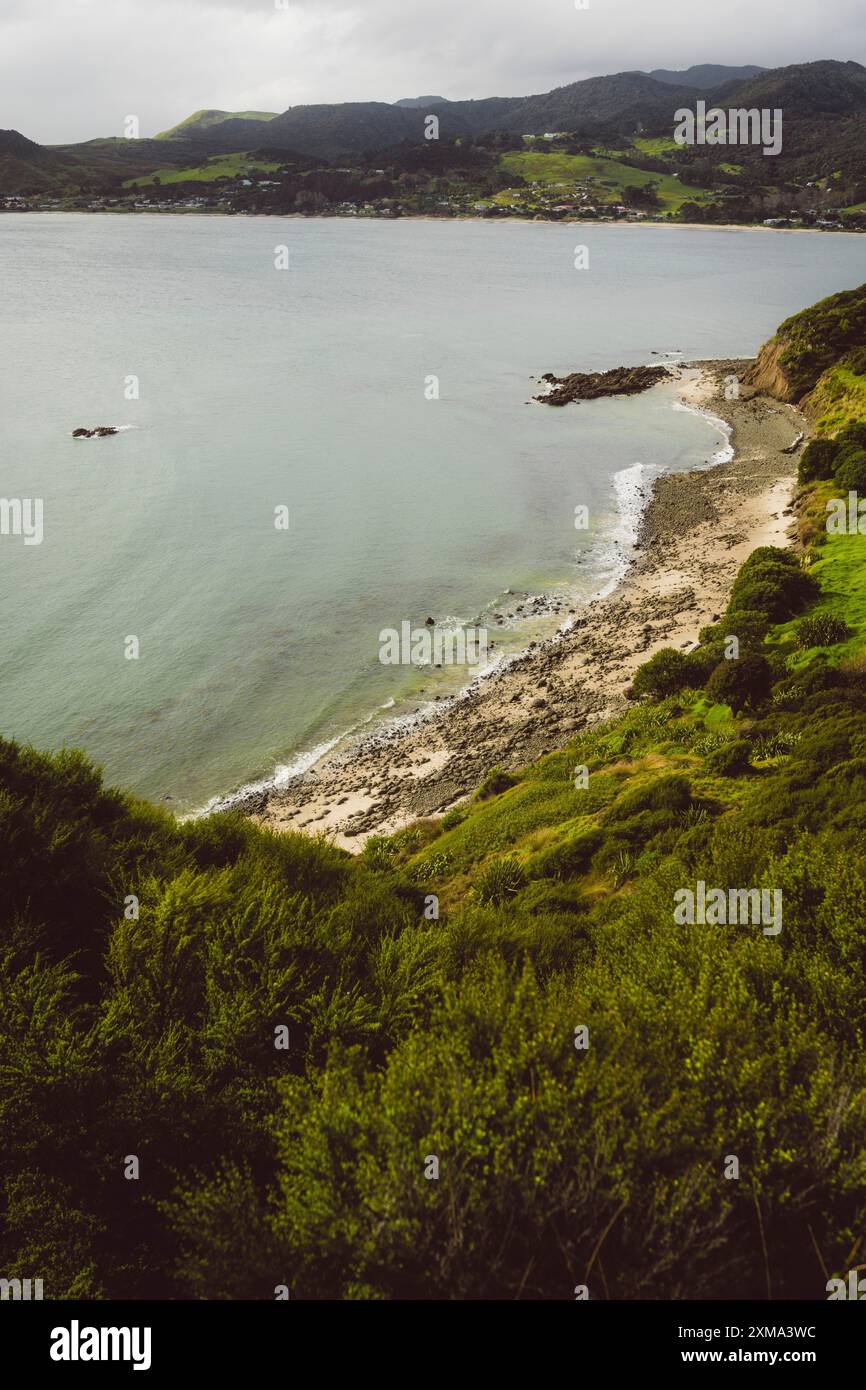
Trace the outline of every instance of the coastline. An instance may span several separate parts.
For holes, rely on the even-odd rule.
[[[760,223],[705,223],[683,222],[670,218],[560,218],[510,216],[490,217],[460,213],[445,218],[428,213],[405,213],[398,217],[380,216],[358,216],[350,214],[312,215],[304,213],[235,212],[192,209],[149,209],[143,210],[103,208],[46,208],[18,209],[0,208],[0,216],[48,215],[158,217],[228,218],[318,221],[342,221],[389,224],[418,221],[447,224],[468,222],[499,226],[511,223],[521,225],[636,227],[676,228],[703,231],[758,231],[770,234],[785,235],[805,233],[828,235],[866,235],[866,229],[858,228],[805,226],[773,227]]]
[[[419,817],[440,814],[473,792],[492,766],[513,770],[567,743],[581,729],[606,720],[627,706],[626,690],[637,667],[664,645],[685,649],[696,643],[699,630],[724,610],[735,571],[751,550],[762,544],[785,545],[792,528],[790,509],[797,457],[783,452],[808,425],[796,408],[747,390],[736,401],[724,398],[725,377],[744,374],[746,360],[722,360],[681,366],[677,389],[681,405],[723,422],[730,430],[731,458],[702,469],[659,476],[643,513],[630,566],[613,591],[588,603],[568,630],[530,648],[460,693],[405,723],[395,721],[343,748],[329,749],[288,784],[226,801],[275,831],[299,830],[328,837],[343,848],[359,853],[369,835],[393,833]]]

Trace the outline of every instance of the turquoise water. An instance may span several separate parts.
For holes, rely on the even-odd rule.
[[[467,622],[515,607],[524,594],[559,592],[572,606],[615,577],[636,463],[652,472],[704,463],[725,441],[704,419],[674,410],[671,390],[555,410],[529,405],[533,375],[650,362],[653,350],[702,357],[751,354],[786,315],[826,294],[866,280],[866,240],[841,236],[603,226],[34,215],[0,217],[0,386],[4,444],[1,496],[44,499],[44,542],[27,547],[20,536],[0,536],[0,591],[3,603],[0,730],[41,747],[84,746],[113,781],[186,810],[261,776],[387,709],[399,715],[456,678],[380,665],[379,630],[409,621]],[[501,650],[523,644],[544,625],[538,620],[490,633]],[[72,428],[103,424],[131,426],[112,439],[72,441]],[[590,507],[591,531],[574,531],[576,505]],[[590,269],[574,270],[576,242],[589,246]],[[124,659],[125,638],[139,639],[140,659]],[[289,246],[289,270],[273,265],[278,245]],[[278,506],[289,507],[289,531],[273,526]],[[425,386],[436,375],[440,399],[426,399]]]

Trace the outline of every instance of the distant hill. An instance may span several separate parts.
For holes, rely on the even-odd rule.
[[[785,125],[832,116],[866,113],[866,70],[858,63],[826,60],[769,70],[754,66],[742,68],[705,64],[666,77],[633,71],[585,79],[545,93],[523,97],[451,101],[434,97],[406,98],[397,103],[361,102],[293,106],[279,115],[258,119],[255,113],[200,112],[167,134],[174,138],[194,139],[215,151],[236,151],[252,147],[293,149],[319,158],[332,159],[424,139],[424,119],[432,111],[439,116],[441,136],[448,139],[500,130],[517,135],[565,130],[591,138],[629,136],[639,131],[662,135],[672,128],[677,107],[712,90],[714,100],[735,98],[738,105],[784,108]]]
[[[0,130],[0,156],[14,156],[18,158],[42,158],[46,152],[43,147],[24,136],[16,130]]]
[[[193,138],[228,121],[243,121],[266,122],[275,118],[278,113],[249,111],[243,112],[231,112],[214,109],[205,109],[197,111],[175,126],[155,136],[157,140],[184,139]]]
[[[267,122],[249,122],[231,119],[201,133],[201,141],[215,150],[242,150],[254,145],[264,148],[290,148],[325,159],[395,144],[405,139],[423,139],[425,113],[415,108],[401,108],[382,102],[349,103],[296,106]]]
[[[200,147],[188,142],[178,141],[169,145],[148,140],[130,140],[115,137],[66,146],[41,146],[16,131],[0,131],[0,195],[12,195],[86,193],[107,191],[113,187],[119,188],[124,178],[156,169],[165,161],[165,148],[170,148],[175,159],[191,162],[200,157]]]
[[[674,112],[683,99],[682,91],[657,82],[638,71],[588,79],[537,96],[444,102],[440,105],[395,105],[373,102],[293,107],[266,123],[227,120],[200,131],[200,138],[214,149],[240,150],[253,144],[263,147],[285,146],[327,159],[392,146],[404,140],[423,140],[425,117],[432,110],[439,116],[441,136],[446,139],[498,130],[516,134],[539,134],[564,129],[599,135],[630,132],[642,124],[661,129],[673,125]]]
[[[767,70],[762,67],[754,65],[734,66],[715,64],[700,64],[681,70],[655,69],[646,74],[656,81],[671,85],[692,87],[707,90],[729,81],[738,81],[752,78]]]
[[[392,104],[402,108],[413,108],[428,107],[432,105],[442,105],[447,104],[448,100],[442,96],[431,95],[412,98],[407,98],[401,99]]]
[[[704,64],[677,73],[661,70],[651,73],[632,71],[585,79],[545,93],[530,96],[453,101],[435,97],[406,98],[397,103],[366,102],[296,106],[265,121],[233,117],[176,128],[179,134],[198,139],[215,150],[241,150],[254,144],[263,148],[287,147],[320,158],[331,159],[395,146],[402,141],[420,141],[424,136],[424,119],[431,111],[439,116],[441,137],[450,139],[498,130],[519,136],[565,130],[592,139],[629,137],[638,132],[662,135],[673,127],[675,109],[712,91],[714,100],[732,98],[744,106],[784,106],[786,124],[831,114],[859,114],[866,111],[866,69],[853,62],[821,61],[772,70],[753,65],[744,67]]]
[[[675,110],[708,95],[704,83],[724,72],[727,80],[711,88],[712,103],[784,110],[784,142],[776,172],[812,186],[848,188],[851,205],[863,201],[866,166],[866,68],[855,62],[823,60],[771,70],[756,68],[749,78],[729,76],[745,70],[708,64],[676,74],[678,79],[692,78],[693,86],[683,86],[637,70],[590,78],[537,95],[453,101],[433,97],[405,98],[398,103],[358,102],[294,106],[281,113],[198,111],[154,140],[103,139],[72,146],[41,147],[15,131],[0,134],[0,194],[61,188],[89,191],[166,167],[195,167],[212,155],[274,150],[275,157],[335,162],[372,160],[382,165],[381,153],[406,144],[425,145],[425,120],[432,111],[439,117],[441,140],[472,139],[499,131],[519,144],[519,136],[566,132],[587,143],[629,147],[636,136],[667,140],[671,150],[638,151],[638,168],[664,174],[675,164],[677,176],[703,187],[707,163],[724,164],[725,150],[672,148]],[[743,194],[767,182],[767,165],[760,145],[739,147],[734,172],[722,170],[720,180],[736,178]],[[701,165],[690,181],[691,164]]]
[[[737,104],[758,107],[783,108],[785,120],[809,117],[852,115],[866,112],[866,68],[855,62],[823,60],[765,71],[745,83],[735,82],[726,83],[713,91],[714,101],[736,96]]]
[[[53,157],[49,150],[24,136],[16,130],[0,130],[0,193],[15,194],[51,193],[63,181],[63,165]]]
[[[673,93],[669,87],[639,72],[624,72],[609,76],[586,79],[538,96],[525,97],[504,119],[504,129],[518,133],[539,133],[558,130],[571,130],[594,134],[615,130],[621,133],[629,133],[640,124],[654,127],[673,122],[673,113],[683,99],[682,92]]]
[[[866,68],[857,63],[825,60],[767,71],[746,82],[727,83],[712,91],[713,104],[782,111],[784,132],[782,157],[787,178],[814,178],[818,175],[829,181],[854,183],[866,177]],[[759,149],[744,147],[738,153],[739,162],[763,163]]]

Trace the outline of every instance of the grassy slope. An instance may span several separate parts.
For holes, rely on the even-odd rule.
[[[823,372],[844,367],[848,354],[866,344],[866,285],[827,297],[809,309],[790,317],[779,326],[774,342],[784,345],[780,360],[797,398],[814,389]]]
[[[251,111],[231,112],[214,109],[204,109],[194,113],[173,127],[153,137],[159,140],[167,140],[187,137],[191,130],[205,130],[229,120],[270,121],[280,113]]]
[[[620,189],[624,186],[644,186],[655,181],[662,210],[675,213],[685,201],[703,201],[708,196],[704,190],[685,186],[674,176],[634,168],[615,159],[582,155],[540,154],[528,151],[507,153],[501,157],[501,167],[506,171],[518,174],[530,183],[536,181],[549,185],[591,180],[592,197],[599,203],[618,203],[621,199]],[[522,201],[531,196],[531,190],[516,189],[500,196],[498,201]],[[563,200],[568,200],[568,189],[562,189]]]
[[[844,364],[829,369],[823,374],[811,395],[810,412],[814,416],[816,434],[834,436],[844,425],[853,421],[866,421],[866,377],[858,374]]]
[[[254,158],[248,153],[242,152],[237,154],[219,155],[210,157],[197,166],[185,169],[168,167],[159,169],[147,176],[130,179],[124,182],[123,188],[145,188],[153,185],[157,177],[162,184],[193,182],[210,183],[221,177],[233,178],[246,175],[253,169],[268,172],[278,170],[282,165],[278,162],[269,162],[260,158]]]
[[[450,907],[472,903],[479,878],[490,863],[504,855],[517,859],[530,882],[548,875],[544,853],[604,826],[611,805],[626,791],[650,785],[662,774],[684,773],[689,777],[696,801],[713,801],[727,814],[761,793],[760,777],[785,761],[773,751],[752,760],[752,771],[742,777],[720,777],[707,766],[707,757],[751,726],[748,717],[732,718],[730,708],[713,704],[700,694],[670,699],[657,706],[639,706],[601,731],[579,737],[563,749],[525,768],[515,785],[488,799],[472,801],[460,810],[461,823],[439,835],[434,824],[395,837],[395,860],[416,883],[433,885]],[[783,652],[792,671],[800,669],[822,653],[834,665],[866,654],[866,535],[828,537],[811,569],[822,590],[810,613],[831,613],[848,623],[851,638],[830,648],[800,650],[794,639],[799,618],[774,626],[767,640],[772,648]],[[605,873],[568,874],[570,885],[593,900],[630,890],[617,879],[624,868],[631,872],[636,865],[613,863]],[[590,788],[581,791],[574,788],[574,769],[580,765],[590,768]],[[643,864],[643,872],[652,872],[652,859]],[[433,843],[422,843],[432,833]]]
[[[821,597],[811,610],[814,614],[829,613],[845,621],[851,632],[850,639],[831,648],[811,648],[789,655],[789,664],[794,668],[803,667],[819,653],[824,653],[832,663],[857,657],[866,649],[866,536],[858,535],[829,536],[818,552],[819,557],[812,566],[812,572],[821,584]],[[792,621],[776,629],[775,638],[780,644],[793,637],[796,623]],[[833,494],[837,489],[828,484],[818,496]]]

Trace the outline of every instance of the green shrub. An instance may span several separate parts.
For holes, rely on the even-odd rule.
[[[512,899],[526,883],[525,871],[520,863],[512,857],[508,856],[490,862],[483,871],[476,886],[476,896],[479,904],[498,906]]]
[[[799,562],[791,550],[774,546],[761,546],[754,549],[742,564],[739,571],[739,575],[751,573],[755,569],[770,563],[794,570],[799,570]]]
[[[398,851],[398,847],[391,838],[380,835],[371,835],[365,843],[362,853],[362,859],[376,872],[386,872],[392,870],[394,859]]]
[[[603,833],[598,829],[593,829],[551,847],[534,856],[529,867],[531,878],[543,878],[568,879],[580,876],[588,872],[592,858],[603,842]]]
[[[714,774],[726,777],[737,777],[745,774],[750,771],[751,744],[746,739],[735,739],[727,742],[708,756],[707,761],[707,766]]]
[[[747,653],[737,659],[719,662],[706,685],[706,695],[716,703],[726,704],[736,713],[748,707],[755,708],[769,697],[773,681],[772,667],[766,658],[756,653]]]
[[[761,645],[769,629],[770,624],[766,613],[756,609],[736,609],[727,612],[724,621],[717,625],[724,639],[731,635],[736,636],[742,646],[753,645]]]
[[[802,735],[798,732],[790,730],[781,730],[771,734],[758,738],[753,747],[753,755],[756,761],[790,755],[801,741]]]
[[[627,818],[610,822],[605,826],[605,837],[592,862],[592,869],[602,871],[613,870],[614,874],[626,855],[635,862],[640,855],[651,847],[662,852],[672,850],[681,833],[682,816],[688,812],[666,809],[645,809]]]
[[[844,447],[852,445],[856,448],[866,451],[866,422],[855,421],[845,427],[837,434],[835,442],[838,446]],[[866,366],[866,348],[860,348],[858,355]],[[864,374],[860,370],[858,374]]]
[[[854,448],[844,451],[839,457],[833,475],[836,486],[844,492],[855,491],[862,494],[866,494],[866,451],[861,448]]]
[[[236,863],[255,837],[252,823],[239,812],[228,811],[187,822],[182,828],[182,834],[200,869],[221,868]]]
[[[686,776],[677,773],[657,777],[647,783],[628,789],[621,795],[608,812],[608,822],[627,820],[642,811],[663,811],[678,812],[686,809],[692,800],[690,781]]]
[[[832,477],[835,459],[841,448],[835,440],[825,439],[817,439],[811,441],[805,448],[800,458],[798,469],[798,482],[802,485],[817,481],[827,480]]]
[[[729,611],[751,610],[765,613],[773,623],[787,621],[820,593],[819,587],[814,579],[798,568],[767,561],[760,565],[741,569],[733,586]]]
[[[461,808],[455,807],[451,809],[442,817],[441,824],[444,831],[448,831],[457,827],[465,821],[467,813]]]
[[[850,636],[850,630],[845,622],[832,614],[823,613],[801,619],[796,629],[798,646],[803,649],[814,647],[835,645],[844,641]]]
[[[498,767],[494,767],[487,774],[475,793],[476,800],[485,800],[497,795],[515,785],[520,779],[518,774],[505,771]]]
[[[715,640],[699,647],[686,655],[692,676],[688,684],[694,689],[701,689],[715,666],[724,656],[724,640]]]
[[[690,686],[701,685],[697,664],[691,657],[673,648],[663,648],[645,663],[639,667],[634,676],[631,688],[634,698],[649,697],[655,699],[662,699]]]
[[[819,726],[805,731],[797,746],[797,760],[816,763],[826,768],[853,758],[859,758],[866,755],[866,723],[861,715],[841,705],[836,707],[830,706],[822,711],[823,718]]]
[[[527,885],[521,892],[517,901],[521,910],[534,915],[545,915],[549,913],[564,914],[587,914],[591,905],[583,891],[578,885],[542,879],[537,879]]]
[[[825,653],[819,653],[809,661],[808,665],[789,676],[779,686],[779,691],[793,691],[800,705],[808,697],[818,692],[831,691],[841,692],[849,688],[849,677],[839,666],[830,663]]]

